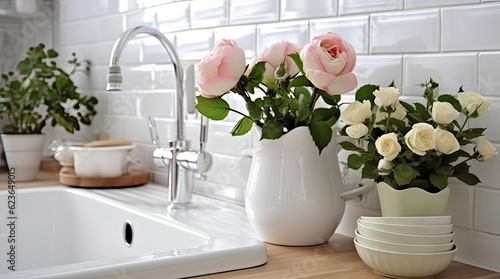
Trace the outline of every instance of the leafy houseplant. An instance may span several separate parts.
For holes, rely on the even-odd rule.
[[[328,32],[315,38],[301,49],[291,42],[280,42],[272,45],[259,56],[255,58],[251,66],[246,65],[244,51],[231,40],[223,40],[197,65],[202,80],[198,83],[202,95],[197,97],[197,108],[200,113],[213,120],[223,120],[231,110],[243,116],[230,133],[235,136],[246,134],[254,124],[262,128],[261,139],[276,139],[298,127],[307,126],[314,141],[320,152],[330,141],[332,137],[331,126],[335,124],[340,114],[339,106],[340,94],[348,92],[357,86],[356,78],[352,72],[356,62],[356,56],[352,46],[335,33]],[[220,97],[232,91],[244,99],[248,114],[233,110],[226,101]],[[322,98],[329,107],[315,108],[318,98]]]
[[[0,117],[5,118],[7,122],[3,129],[3,133],[14,134],[41,134],[48,121],[53,126],[60,125],[67,131],[71,133],[80,129],[80,123],[87,125],[91,124],[91,117],[97,114],[94,107],[98,101],[94,96],[82,96],[76,91],[76,87],[70,77],[82,64],[73,53],[73,59],[67,62],[75,67],[69,74],[60,68],[54,60],[59,54],[53,49],[44,50],[45,46],[41,44],[34,47],[30,47],[25,59],[19,62],[16,69],[17,73],[11,72],[2,75],[2,80],[4,84],[0,89]]]
[[[439,84],[432,79],[419,85],[424,89],[425,104],[418,103],[410,104],[399,99],[399,90],[392,84],[385,89],[375,85],[365,85],[356,92],[356,101],[350,104],[342,113],[341,120],[346,124],[340,134],[350,136],[353,140],[339,143],[343,148],[353,152],[347,159],[348,168],[356,170],[362,168],[362,177],[385,183],[398,190],[416,187],[431,193],[438,193],[447,186],[450,177],[454,177],[469,185],[474,185],[480,182],[479,178],[470,172],[468,162],[472,160],[484,161],[497,154],[496,148],[483,136],[485,128],[470,128],[468,124],[471,118],[476,118],[489,110],[489,100],[475,92],[463,92],[461,87],[456,97],[451,95],[435,95]]]

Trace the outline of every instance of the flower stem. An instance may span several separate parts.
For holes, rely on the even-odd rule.
[[[466,115],[466,118],[463,123],[458,132],[456,137],[458,138],[459,136],[462,132],[465,127],[466,124],[470,118],[470,116],[468,115]]]
[[[311,111],[312,112],[316,103],[319,98],[321,94],[320,95],[320,90],[316,88],[313,91],[313,93],[309,107],[309,108]]]
[[[392,109],[388,111],[388,114],[385,127],[385,134],[389,133],[388,132],[388,130],[390,123],[391,111]]]

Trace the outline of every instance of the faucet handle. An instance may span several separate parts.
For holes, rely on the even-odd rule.
[[[206,150],[206,145],[208,138],[208,127],[209,123],[208,122],[208,118],[202,115],[201,114],[200,121],[200,141],[199,139],[200,145],[200,153],[204,153]]]
[[[202,115],[201,114],[200,123],[200,142],[199,155],[197,161],[197,167],[200,174],[202,174],[208,170],[210,168],[212,159],[210,154],[206,151],[206,145],[208,137],[208,118],[207,118]]]
[[[148,126],[150,133],[151,139],[155,147],[156,148],[160,148],[160,142],[157,128],[156,123],[153,117],[149,116],[148,116],[147,120]]]

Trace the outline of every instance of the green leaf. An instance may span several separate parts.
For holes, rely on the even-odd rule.
[[[344,141],[339,143],[339,144],[344,150],[351,151],[355,151],[360,153],[364,153],[365,152],[364,149],[361,148],[356,146],[356,145],[351,142],[347,141]]]
[[[229,111],[229,104],[224,100],[220,98],[205,98],[201,96],[197,96],[196,98],[198,102],[196,106],[197,110],[203,115],[213,120],[222,120],[228,115]]]
[[[406,185],[411,183],[418,175],[418,171],[411,167],[407,165],[402,164],[398,164],[395,168],[395,178],[398,185]]]
[[[465,138],[469,139],[473,139],[477,137],[481,136],[486,129],[487,128],[471,128],[462,132],[465,137]]]
[[[246,103],[246,107],[249,113],[250,117],[254,120],[260,120],[262,117],[263,112],[262,108],[258,106],[255,102],[251,101],[249,101]]]
[[[308,89],[307,89],[303,87],[295,87],[293,91],[293,93],[296,99],[299,99],[300,95],[304,95],[305,99],[306,97],[307,102],[310,102],[311,96],[311,94]]]
[[[328,145],[331,140],[332,136],[332,131],[331,127],[328,123],[324,122],[320,121],[322,122],[311,121],[309,125],[309,130],[315,144],[318,147],[320,155],[323,149]]]
[[[368,162],[366,162],[362,170],[362,178],[372,179],[376,179],[379,177],[378,173],[377,166]]]
[[[254,92],[254,88],[259,87],[259,85],[262,81],[264,76],[265,68],[265,63],[267,62],[261,61],[255,64],[252,68],[249,74],[248,78],[244,75],[241,76],[238,84],[244,84],[245,86],[245,90],[253,94]]]
[[[265,61],[259,61],[253,66],[248,76],[249,82],[255,83],[258,84],[262,81],[266,68],[265,67]]]
[[[276,139],[280,137],[283,133],[283,123],[279,122],[268,122],[263,125],[261,139]]]
[[[234,136],[240,136],[245,134],[249,132],[253,125],[253,121],[250,118],[246,117],[242,117],[233,128],[230,133]]]
[[[399,101],[402,106],[410,113],[414,113],[415,111],[414,107],[410,104],[401,100]]]
[[[431,118],[431,116],[429,112],[427,110],[425,106],[419,103],[415,103],[415,105],[416,113],[420,116],[418,117],[424,121],[421,122],[424,122],[429,119]]]
[[[448,183],[448,176],[444,174],[442,174],[434,173],[429,176],[430,183],[441,190],[445,188]]]
[[[306,76],[302,75],[294,78],[290,83],[289,87],[302,87],[304,86],[311,87],[315,86],[312,83]]]
[[[363,86],[358,89],[355,95],[356,100],[361,102],[364,100],[369,100],[372,104],[373,106],[375,97],[373,94],[374,91],[379,89],[379,86],[377,85],[368,84]]]
[[[475,175],[471,173],[465,173],[461,172],[463,173],[459,173],[452,175],[461,181],[469,185],[475,185],[481,182],[479,178]]]
[[[294,61],[298,68],[301,73],[305,76],[305,74],[303,70],[303,64],[298,53],[295,53],[287,55],[292,58],[293,62]]]
[[[311,121],[318,122],[325,122],[331,126],[333,126],[337,121],[340,116],[340,111],[337,106],[333,106],[329,108],[318,108],[313,111]]]
[[[456,110],[460,112],[462,111],[462,107],[460,103],[454,96],[450,95],[442,95],[438,97],[438,101],[443,102],[447,102],[451,104],[455,109]]]
[[[309,103],[307,99],[304,95],[300,95],[299,97],[298,104],[298,108],[296,117],[298,121],[303,121],[307,119],[311,114],[312,113],[310,109],[309,108]]]
[[[50,58],[54,58],[58,56],[58,53],[53,49],[49,49],[47,52],[47,56]]]
[[[357,170],[363,166],[366,162],[367,157],[356,154],[350,154],[347,159],[347,163],[348,167],[354,170]]]
[[[324,91],[321,91],[321,96],[325,102],[326,103],[329,105],[333,106],[337,106],[341,99],[341,95],[330,95]]]

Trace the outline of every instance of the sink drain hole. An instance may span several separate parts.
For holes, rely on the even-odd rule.
[[[124,237],[126,246],[130,247],[132,244],[133,236],[133,232],[132,227],[130,221],[126,221],[124,227]]]

